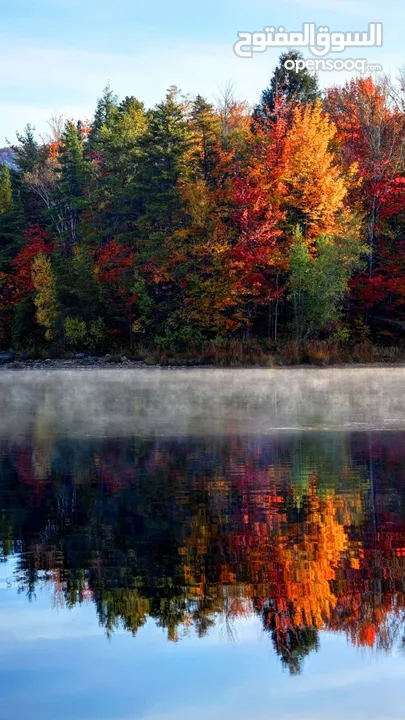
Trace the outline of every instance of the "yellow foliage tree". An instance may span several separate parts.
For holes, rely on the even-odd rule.
[[[50,258],[41,253],[35,259],[33,263],[32,274],[33,284],[36,291],[34,302],[37,309],[36,316],[37,322],[41,325],[45,327],[45,339],[50,340],[55,339],[57,325],[59,318],[59,307],[57,297],[56,279],[51,264]]]
[[[283,169],[283,179],[285,186],[285,202],[290,211],[290,216],[293,223],[302,225],[302,229],[308,242],[321,234],[333,235],[341,230],[341,217],[344,210],[344,201],[356,170],[355,165],[351,167],[349,173],[345,173],[338,163],[332,144],[336,134],[335,126],[324,112],[320,100],[313,106],[298,106],[294,109],[292,125],[285,138],[281,162]]]

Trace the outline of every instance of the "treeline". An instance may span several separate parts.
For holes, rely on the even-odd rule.
[[[39,141],[28,125],[13,148],[16,169],[0,166],[0,347],[27,350],[102,352],[151,346],[163,348],[202,348],[207,344],[255,338],[266,346],[326,339],[345,345],[370,340],[399,343],[405,324],[405,94],[402,82],[394,87],[387,79],[358,78],[320,94],[316,77],[284,68],[284,61],[297,53],[282,56],[269,85],[253,112],[227,90],[216,108],[199,95],[193,101],[171,87],[163,101],[150,110],[130,95],[120,102],[108,87],[99,100],[92,121],[52,121],[49,137]]]

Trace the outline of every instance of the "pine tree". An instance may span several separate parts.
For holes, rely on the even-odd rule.
[[[0,215],[9,212],[12,204],[12,191],[10,171],[8,167],[4,165],[0,165]]]
[[[28,123],[22,133],[16,133],[18,144],[13,146],[13,150],[15,162],[19,170],[23,173],[32,171],[37,163],[39,162],[41,154],[41,150],[34,134],[35,128]]]
[[[313,104],[321,95],[318,84],[317,76],[313,76],[306,70],[286,69],[285,64],[288,60],[294,62],[304,59],[302,55],[299,51],[290,51],[280,55],[279,62],[273,73],[269,87],[262,92],[260,103],[255,107],[253,115],[254,119],[258,121],[265,121],[271,118],[275,108],[277,100],[283,99],[290,104],[294,105],[298,103],[309,104]]]
[[[178,181],[185,172],[186,152],[189,146],[189,138],[184,105],[179,98],[177,88],[171,88],[168,92],[165,101],[157,105],[149,114],[149,127],[142,144],[143,153],[142,164],[140,168],[140,193],[144,207],[144,217],[141,224],[148,227],[151,233],[162,233],[161,237],[172,232],[176,223],[176,215],[179,208],[180,198],[178,187]]]
[[[112,123],[101,127],[98,144],[100,149],[98,155],[96,185],[96,198],[97,212],[91,219],[92,232],[96,235],[96,241],[107,241],[114,237],[124,238],[133,231],[134,225],[140,214],[141,207],[138,191],[140,162],[143,154],[141,143],[147,128],[147,119],[143,103],[132,97],[127,97],[120,105]]]
[[[55,193],[55,197],[58,203],[58,216],[57,229],[63,244],[65,251],[70,252],[79,239],[79,222],[81,214],[88,206],[88,193],[91,177],[91,165],[84,155],[84,144],[81,129],[72,122],[67,122],[58,156],[59,165],[57,169],[58,185]]]
[[[191,163],[195,165],[194,175],[194,179],[202,178],[207,184],[212,185],[218,160],[219,146],[221,135],[221,118],[212,105],[207,102],[201,95],[197,95],[192,107],[191,114],[190,124],[192,136],[191,157]]]
[[[12,173],[8,167],[1,165],[0,168],[0,272],[5,270],[16,251],[21,238],[23,223],[22,207],[20,203],[14,200],[13,196],[12,177]]]
[[[89,139],[89,147],[92,149],[98,149],[100,142],[102,129],[111,127],[117,115],[118,111],[117,103],[118,99],[117,95],[112,91],[109,84],[103,90],[102,96],[98,99]]]

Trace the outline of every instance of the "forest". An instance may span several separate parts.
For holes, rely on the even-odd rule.
[[[99,354],[116,353],[155,362],[271,363],[278,357],[282,362],[397,359],[405,355],[405,74],[395,80],[360,76],[321,92],[317,76],[284,68],[285,61],[299,53],[284,53],[259,101],[253,109],[238,99],[230,86],[213,105],[200,95],[190,98],[171,86],[164,100],[151,109],[131,95],[120,101],[108,85],[98,101],[93,119],[52,118],[47,136],[38,138],[32,125],[17,133],[11,163],[0,165],[0,348],[39,357],[75,357],[75,353]]]

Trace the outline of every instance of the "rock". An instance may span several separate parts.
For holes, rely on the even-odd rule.
[[[15,357],[13,352],[0,352],[0,364],[5,364],[14,362]]]
[[[75,355],[75,359],[83,359],[85,358],[85,354],[83,353],[78,353],[76,354]]]
[[[121,362],[127,362],[128,360],[126,356],[122,356],[121,358]]]

